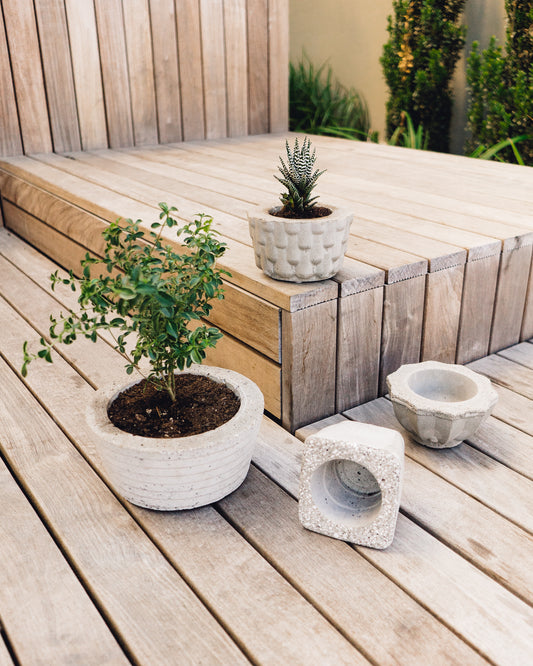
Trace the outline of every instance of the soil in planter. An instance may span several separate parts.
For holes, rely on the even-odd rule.
[[[167,438],[188,436],[212,430],[230,420],[239,411],[240,399],[228,387],[205,376],[192,374],[182,374],[176,377],[176,401],[172,402],[166,391],[159,391],[151,384],[144,380],[122,392],[113,402],[108,409],[108,416],[115,426],[129,433],[149,437],[162,437]]]
[[[271,214],[277,217],[283,218],[296,219],[312,219],[316,218],[325,217],[331,214],[331,209],[323,206],[315,206],[303,214],[299,214],[292,211],[286,211],[282,208],[275,212],[271,212]]]

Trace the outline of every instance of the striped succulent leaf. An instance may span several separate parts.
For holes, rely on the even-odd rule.
[[[306,136],[301,146],[296,137],[292,151],[288,141],[286,143],[287,163],[280,156],[280,165],[278,166],[281,176],[273,176],[287,189],[280,196],[284,212],[299,215],[305,215],[315,204],[318,198],[317,196],[311,197],[312,191],[316,184],[319,177],[325,171],[313,170],[316,159],[316,149],[311,150],[311,141]]]

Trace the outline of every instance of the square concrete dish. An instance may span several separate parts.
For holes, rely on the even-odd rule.
[[[300,521],[305,528],[325,535],[357,544],[380,549],[386,548],[392,543],[400,504],[404,459],[404,442],[402,436],[396,431],[364,423],[349,421],[327,427],[306,439],[300,479],[299,514]]]
[[[421,363],[404,365],[387,377],[387,383],[396,418],[412,436],[419,443],[432,448],[449,448],[457,445],[472,435],[491,412],[497,401],[498,397],[489,379],[463,366],[432,361],[426,361]]]

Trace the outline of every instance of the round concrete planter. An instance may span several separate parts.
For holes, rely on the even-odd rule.
[[[249,214],[249,229],[254,248],[256,265],[263,270],[265,274],[275,279],[293,282],[316,281],[331,278],[341,269],[348,242],[350,226],[353,216],[351,212],[332,206],[326,206],[332,210],[330,215],[324,217],[303,219],[281,218],[270,213],[281,210],[280,206],[269,209],[261,208]]]
[[[432,448],[447,448],[455,446],[472,435],[489,415],[497,401],[497,395],[491,384],[489,379],[462,366],[432,361],[428,361],[417,364],[404,365],[386,378],[396,417],[399,421],[412,435],[417,442]]]
[[[115,427],[107,417],[107,407],[126,386],[98,390],[88,409],[88,421],[96,435],[96,447],[109,480],[121,496],[136,505],[152,509],[165,510],[190,509],[215,502],[235,490],[247,475],[264,408],[263,397],[258,387],[249,379],[233,371],[206,366],[194,366],[183,372],[204,375],[229,387],[241,400],[239,411],[231,420],[216,429],[197,435],[179,438],[152,438],[129,434]]]

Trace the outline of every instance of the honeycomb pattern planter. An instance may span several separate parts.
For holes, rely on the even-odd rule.
[[[402,436],[396,431],[368,424],[355,422],[345,422],[324,428],[306,439],[300,479],[299,512],[300,523],[306,528],[325,535],[357,544],[380,549],[388,547],[393,540],[400,503],[404,460],[404,444]]]
[[[129,434],[114,426],[107,416],[107,406],[126,386],[97,391],[88,409],[88,421],[95,434],[95,444],[108,478],[121,496],[136,505],[147,508],[163,510],[189,509],[212,503],[222,498],[237,488],[247,475],[257,435],[263,415],[263,397],[257,386],[249,379],[233,371],[206,366],[193,366],[183,372],[204,375],[229,387],[241,400],[240,408],[234,417],[218,428],[193,436],[177,438],[152,438]]]
[[[463,366],[432,361],[426,361],[421,363],[404,365],[386,378],[396,418],[413,437],[419,443],[432,448],[449,448],[457,445],[472,435],[491,412],[498,399],[489,379]]]
[[[336,207],[328,206],[333,213],[324,217],[304,219],[281,218],[271,214],[282,207],[270,209],[262,208],[249,214],[249,229],[254,248],[256,265],[263,270],[265,274],[275,279],[294,282],[318,281],[332,277],[341,269],[348,242],[350,226],[353,216],[351,212]]]

